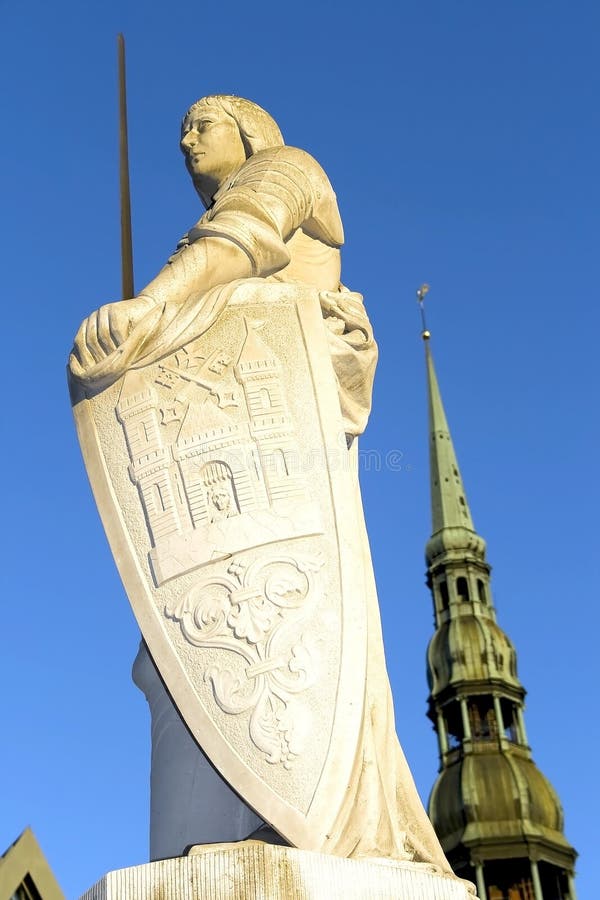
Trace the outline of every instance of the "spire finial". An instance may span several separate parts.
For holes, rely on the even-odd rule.
[[[421,335],[424,341],[428,341],[431,335],[426,326],[426,323],[424,307],[424,301],[426,296],[430,289],[429,284],[425,283],[416,291],[417,300],[420,309],[422,326],[422,333]]]

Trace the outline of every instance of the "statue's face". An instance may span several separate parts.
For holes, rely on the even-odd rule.
[[[236,121],[223,110],[214,105],[191,110],[183,121],[180,146],[186,158],[186,165],[195,183],[204,181],[218,186],[244,163],[246,154]]]

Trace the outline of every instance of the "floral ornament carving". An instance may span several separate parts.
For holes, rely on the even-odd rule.
[[[303,748],[303,738],[310,728],[310,713],[298,696],[315,682],[316,674],[316,655],[306,627],[323,597],[320,573],[324,563],[323,557],[295,557],[282,555],[246,563],[238,558],[231,561],[225,575],[211,577],[196,583],[178,603],[166,606],[167,617],[179,622],[183,634],[193,646],[228,651],[227,665],[208,667],[204,674],[205,680],[211,684],[215,701],[224,712],[233,716],[250,712],[248,726],[250,739],[270,764],[281,764],[288,770]]]

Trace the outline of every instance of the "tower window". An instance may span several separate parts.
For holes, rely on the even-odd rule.
[[[469,602],[470,598],[468,585],[466,577],[461,576],[456,579],[456,589],[459,601]]]
[[[484,582],[480,579],[478,579],[477,582],[478,595],[479,601],[483,604],[487,604],[487,595],[485,586]]]
[[[526,900],[534,900],[535,897],[531,875],[531,866],[529,860],[516,858],[509,860],[504,860],[500,862],[490,861],[485,863],[485,878],[488,896],[488,900]],[[548,897],[559,899],[561,895],[548,894]]]
[[[449,606],[449,595],[447,583],[445,579],[439,581],[439,590],[441,601],[442,607],[442,611],[447,610]]]
[[[515,705],[512,701],[502,698],[501,701],[501,707],[504,729],[504,736],[510,741],[515,743],[519,742],[519,735],[517,714]]]
[[[469,702],[468,707],[469,719],[471,727],[472,737],[474,741],[491,741],[498,737],[498,724],[496,718],[492,697],[488,696],[479,696],[472,698]]]
[[[464,735],[460,706],[458,702],[452,702],[443,708],[443,712],[448,739],[448,745],[449,749],[455,749],[459,747],[463,741]]]
[[[573,897],[569,889],[567,874],[565,871],[552,864],[541,860],[538,864],[541,884],[543,893],[543,897],[556,898],[556,900],[568,900]]]

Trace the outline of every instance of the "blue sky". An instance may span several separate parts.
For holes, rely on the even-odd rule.
[[[0,641],[4,736],[0,753],[0,850],[30,823],[68,897],[76,897],[107,870],[145,861],[147,852],[149,727],[145,701],[129,679],[139,635],[110,555],[86,480],[71,417],[64,370],[71,339],[85,314],[119,296],[115,35],[122,29],[128,41],[130,125],[135,272],[138,288],[150,279],[201,212],[178,150],[179,121],[189,104],[206,93],[235,93],[254,99],[276,116],[288,143],[308,149],[324,166],[337,192],[346,232],[342,280],[364,294],[381,351],[372,417],[362,450],[401,453],[399,468],[364,471],[362,480],[400,736],[424,799],[437,775],[436,741],[426,716],[425,648],[432,632],[432,604],[424,583],[423,549],[430,531],[424,363],[414,291],[424,280],[432,284],[428,314],[436,365],[475,524],[486,539],[500,624],[517,646],[521,680],[529,691],[526,718],[534,759],[556,787],[565,809],[566,835],[579,851],[579,900],[594,897],[598,796],[596,766],[598,735],[596,684],[598,617],[597,339],[600,230],[598,8],[594,2],[442,0],[359,4],[309,1],[286,8],[273,2],[178,7],[136,0],[13,4],[0,0],[0,68],[4,91],[0,151],[3,207],[2,280],[4,341],[3,620]]]

